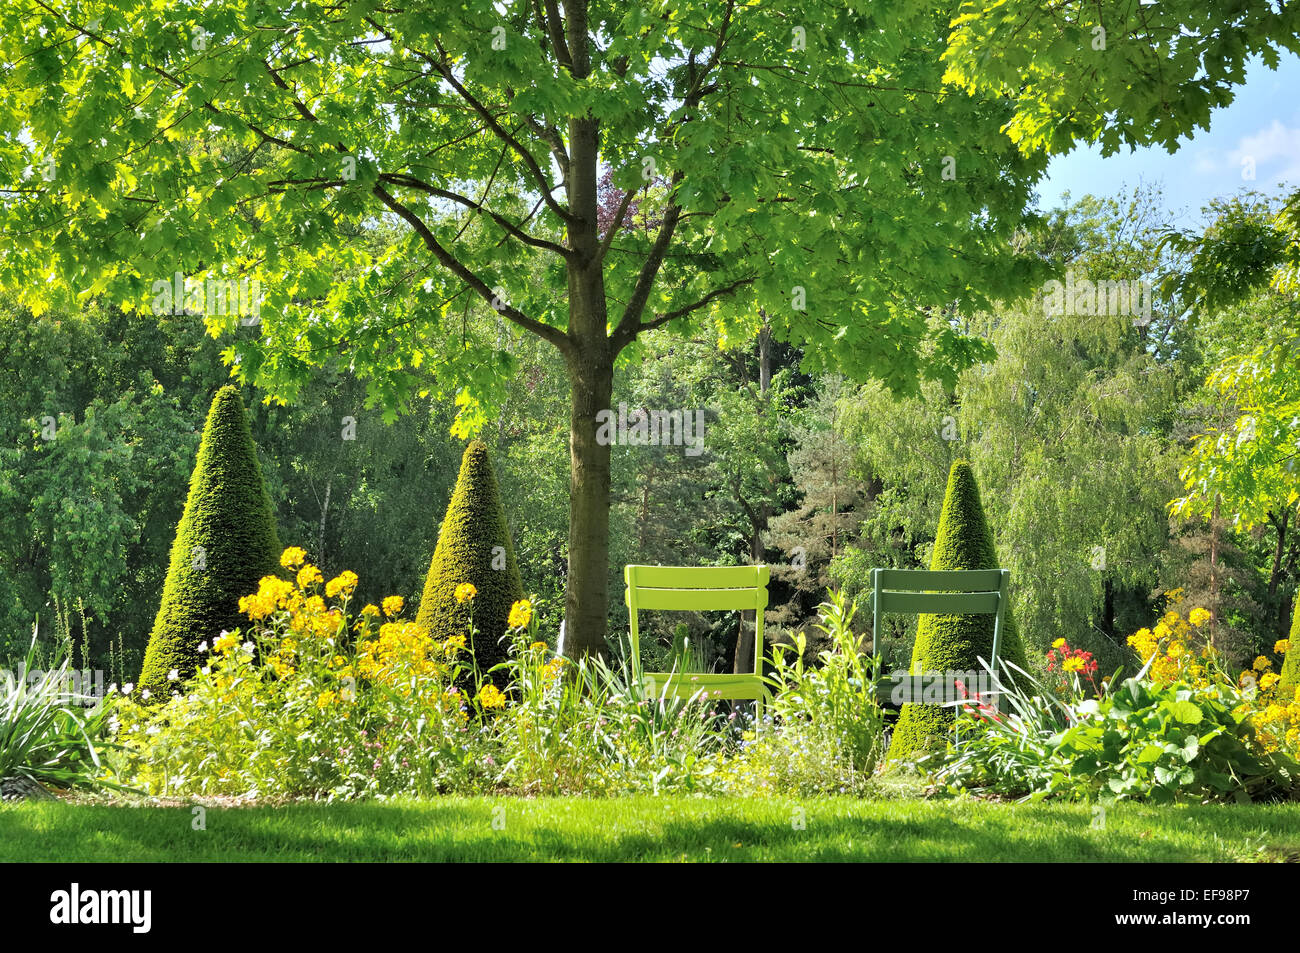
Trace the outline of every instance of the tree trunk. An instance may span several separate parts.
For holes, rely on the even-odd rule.
[[[321,508],[321,513],[318,532],[318,544],[316,558],[321,566],[327,565],[325,549],[325,537],[332,485],[332,477],[327,480],[324,498]]]
[[[573,256],[567,264],[569,318],[567,334],[572,346],[566,358],[571,394],[570,435],[571,461],[569,555],[565,618],[566,628],[565,655],[574,659],[592,654],[606,658],[610,489],[610,441],[597,442],[598,412],[611,409],[614,349],[610,340],[597,218],[599,122],[590,115],[569,120],[570,161],[566,185],[573,220],[568,229]],[[590,70],[585,4],[576,4],[567,19],[575,77],[584,78]]]
[[[612,368],[608,362],[603,363],[578,356],[569,369],[571,392],[571,465],[568,586],[566,596],[566,655],[573,658],[591,654],[606,657],[608,582],[608,537],[611,481],[610,446],[597,441],[597,413],[610,407],[612,392]]]

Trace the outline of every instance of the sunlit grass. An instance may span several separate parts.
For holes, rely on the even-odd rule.
[[[0,807],[0,861],[449,861],[562,860],[585,861],[1077,861],[1092,862],[1231,861],[1284,858],[1300,852],[1300,805],[1254,806],[1112,807],[1102,820],[1087,806],[902,800],[810,799],[804,801],[665,798],[606,799],[447,798],[421,802],[324,804],[205,808],[204,830],[197,830],[194,808],[57,803],[27,803]]]

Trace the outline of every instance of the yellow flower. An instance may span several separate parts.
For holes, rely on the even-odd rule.
[[[239,644],[239,637],[234,633],[227,632],[216,639],[213,644],[213,647],[216,652],[224,654],[232,650]]]
[[[1274,652],[1279,655],[1284,654],[1289,650],[1290,646],[1289,639],[1281,639],[1276,642],[1274,648]]]
[[[338,696],[338,692],[331,690],[327,690],[320,693],[316,701],[316,707],[319,709],[324,709],[334,702]]]
[[[524,628],[528,626],[531,620],[533,612],[531,604],[527,598],[514,602],[510,610],[508,618],[508,627],[513,628]]]
[[[488,683],[481,688],[478,694],[477,699],[480,705],[486,709],[495,709],[504,707],[506,700],[506,696],[493,685]]]
[[[1259,684],[1261,689],[1267,691],[1280,680],[1280,676],[1276,673],[1272,672],[1267,672],[1260,677]]]
[[[1162,621],[1157,624],[1154,630],[1154,635],[1158,640],[1162,640],[1168,637],[1172,634],[1172,630],[1167,622]]]
[[[529,646],[530,651],[545,651],[548,645],[543,641],[536,641]]]
[[[1181,657],[1186,651],[1184,644],[1178,641],[1172,641],[1168,647],[1167,651],[1167,655],[1171,658],[1175,659]]]
[[[1068,672],[1073,672],[1082,671],[1085,666],[1085,660],[1077,656],[1075,656],[1065,660],[1062,664],[1062,670]]]
[[[345,571],[338,576],[328,582],[326,586],[326,594],[328,598],[333,598],[340,594],[350,595],[358,583],[358,578],[356,574],[350,571]]]
[[[1066,640],[1063,638],[1059,638],[1052,643],[1051,647],[1058,650],[1062,648],[1066,645]]]
[[[1263,672],[1272,666],[1272,662],[1262,655],[1257,657],[1252,666],[1256,671]]]
[[[456,587],[454,594],[455,599],[459,604],[474,599],[477,594],[477,590],[475,586],[470,583],[462,583]]]
[[[280,561],[282,567],[291,569],[296,568],[302,565],[306,558],[306,553],[301,547],[292,546],[285,549],[282,554]]]
[[[404,607],[404,599],[400,596],[389,596],[382,600],[383,612],[390,617],[394,617],[402,612]]]
[[[300,589],[305,589],[312,585],[321,583],[323,580],[323,575],[319,569],[313,565],[307,564],[300,569],[297,575],[297,583]]]
[[[1191,624],[1198,627],[1204,624],[1210,620],[1212,615],[1209,611],[1200,607],[1191,610],[1189,614],[1189,620]]]
[[[450,655],[458,651],[465,649],[467,645],[467,637],[463,634],[459,634],[448,638],[442,644],[442,648],[445,654]]]

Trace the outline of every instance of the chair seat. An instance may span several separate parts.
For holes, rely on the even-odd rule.
[[[676,698],[688,698],[698,693],[707,692],[710,697],[739,700],[762,699],[770,698],[770,693],[760,676],[748,673],[656,673],[643,673],[647,691],[657,695],[664,694]]]

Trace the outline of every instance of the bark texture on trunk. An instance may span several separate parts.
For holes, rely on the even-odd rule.
[[[609,445],[598,443],[596,414],[610,406],[612,391],[612,368],[609,363],[582,361],[580,355],[570,366],[571,406],[571,468],[569,546],[569,573],[566,597],[566,630],[565,655],[574,658],[592,654],[606,657],[608,585],[608,538],[611,474]]]

